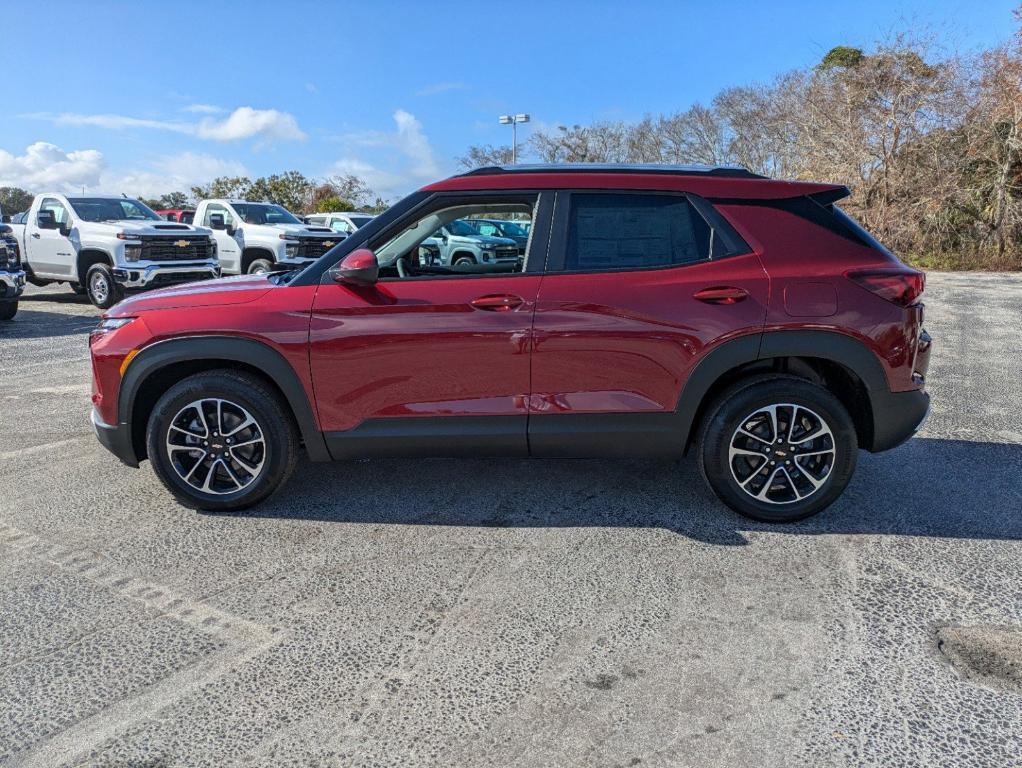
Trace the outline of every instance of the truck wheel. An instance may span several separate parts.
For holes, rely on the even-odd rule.
[[[148,456],[159,479],[181,504],[189,508],[226,512],[244,509],[263,501],[286,481],[296,463],[298,444],[295,428],[287,414],[287,405],[261,380],[251,375],[229,370],[216,370],[193,375],[170,387],[157,402],[150,415],[147,427]]]
[[[790,376],[771,375],[743,381],[725,391],[711,406],[702,425],[697,445],[699,466],[705,480],[720,499],[739,514],[764,522],[792,522],[816,514],[836,500],[848,483],[856,465],[858,442],[854,424],[841,402],[824,387]]]
[[[108,309],[121,300],[124,294],[123,288],[115,282],[111,269],[107,264],[98,263],[90,266],[86,274],[86,292],[91,303],[95,306],[102,309]]]
[[[273,264],[269,259],[260,258],[252,261],[249,265],[248,270],[248,274],[265,274],[273,271]]]
[[[4,321],[13,319],[17,312],[18,308],[18,301],[6,301],[4,302],[0,302],[0,321]]]
[[[461,254],[456,257],[453,263],[456,266],[472,265],[476,264],[476,260],[470,255]]]

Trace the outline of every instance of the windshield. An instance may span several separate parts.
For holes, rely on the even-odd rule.
[[[349,216],[349,219],[356,228],[361,228],[372,220],[372,217]]]
[[[301,224],[302,222],[289,212],[280,206],[267,203],[231,203],[234,209],[244,223],[256,225],[293,224]]]
[[[111,198],[72,198],[68,200],[78,217],[87,222],[97,222],[127,220],[161,220],[157,214],[139,201],[125,198],[121,199]]]
[[[515,222],[505,221],[500,226],[505,235],[516,237],[527,237],[528,234],[525,229]]]
[[[456,236],[467,237],[473,237],[478,235],[472,226],[461,220],[455,220],[447,224],[445,228],[449,234]]]

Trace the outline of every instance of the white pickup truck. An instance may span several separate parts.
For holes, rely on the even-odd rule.
[[[225,274],[254,274],[302,268],[318,258],[344,239],[345,234],[332,231],[329,227],[307,225],[281,206],[270,203],[228,199],[212,199],[199,202],[193,221],[213,230],[216,239],[220,263]]]
[[[50,193],[37,195],[28,211],[14,218],[10,224],[20,247],[21,258],[29,281],[38,286],[56,282],[68,282],[77,293],[85,293],[95,306],[106,309],[121,299],[126,289],[153,288],[221,276],[215,244],[211,230],[184,224],[165,222],[139,201],[124,197],[92,195],[84,196]]]

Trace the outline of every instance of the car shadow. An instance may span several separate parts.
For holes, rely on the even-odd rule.
[[[88,307],[92,306],[88,298],[83,294],[77,294],[69,289],[58,293],[48,289],[46,292],[27,292],[21,296],[19,300],[24,303],[48,303],[66,305],[79,305]]]
[[[876,455],[861,452],[855,477],[841,498],[818,516],[793,524],[761,524],[739,516],[720,503],[706,487],[693,461],[585,460],[448,460],[444,459],[380,460],[326,464],[302,463],[285,489],[244,515],[353,523],[509,527],[658,527],[708,544],[743,545],[749,542],[745,534],[762,531],[798,535],[829,534],[876,534],[978,539],[1022,540],[1022,445],[927,438],[917,438],[894,450]]]
[[[60,312],[52,312],[36,309],[22,298],[20,302],[18,312],[12,320],[0,322],[0,339],[28,339],[77,335],[84,335],[99,323],[99,312],[88,314]]]

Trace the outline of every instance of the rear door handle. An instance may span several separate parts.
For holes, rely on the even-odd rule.
[[[475,308],[490,311],[510,311],[522,305],[524,301],[520,296],[508,294],[499,294],[495,295],[488,295],[479,297],[471,301],[471,305]]]
[[[746,299],[749,295],[747,291],[741,288],[728,286],[717,286],[701,289],[694,294],[694,298],[705,303],[728,305],[737,303]]]

